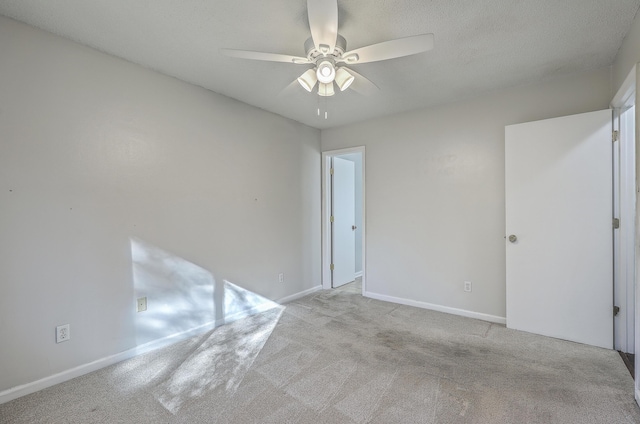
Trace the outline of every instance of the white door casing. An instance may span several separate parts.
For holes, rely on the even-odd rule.
[[[332,229],[332,262],[334,266],[332,277],[332,286],[335,288],[353,281],[355,277],[355,168],[354,162],[337,157],[333,157],[332,197],[332,214],[333,218]]]
[[[515,329],[611,349],[613,342],[613,313],[612,194],[611,110],[600,111],[509,126],[505,127],[506,251],[507,327]],[[508,240],[510,234],[518,237],[514,243]]]
[[[629,107],[614,108],[614,129],[618,130],[617,140],[613,144],[614,148],[613,152],[614,180],[613,189],[614,209],[614,217],[619,218],[619,229],[614,231],[614,304],[620,308],[619,312],[614,318],[614,348],[620,351],[633,354],[635,350],[635,249],[634,245],[635,237],[635,111],[633,106]]]
[[[636,280],[636,267],[638,251],[635,247],[640,239],[638,220],[639,203],[640,199],[637,195],[637,180],[640,149],[637,149],[639,128],[634,124],[640,121],[638,117],[639,109],[635,107],[638,101],[637,82],[640,77],[640,68],[637,63],[630,71],[611,102],[611,107],[617,111],[619,135],[619,196],[620,228],[617,232],[617,251],[614,250],[616,263],[616,292],[624,293],[615,300],[623,300],[620,313],[616,318],[616,348],[621,348],[625,352],[640,352],[640,300]],[[635,400],[640,405],[640,357],[635,354]]]

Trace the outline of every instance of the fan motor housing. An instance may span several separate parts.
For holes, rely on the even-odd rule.
[[[326,57],[323,53],[316,49],[315,44],[311,37],[305,41],[304,46],[307,57],[310,61],[315,62],[318,58],[322,57]],[[335,50],[326,56],[332,56],[339,59],[346,50],[347,43],[345,38],[338,33],[335,45]]]

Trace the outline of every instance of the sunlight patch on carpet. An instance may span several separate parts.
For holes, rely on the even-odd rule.
[[[201,343],[167,379],[157,386],[153,391],[155,398],[169,411],[176,414],[186,402],[205,396],[212,391],[223,390],[231,393],[235,392],[271,334],[284,310],[283,306],[276,305],[269,310],[239,319],[229,324],[219,327],[212,331],[210,336]]]

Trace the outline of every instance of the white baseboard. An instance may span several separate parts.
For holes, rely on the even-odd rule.
[[[249,309],[245,310],[238,311],[230,315],[225,315],[224,321],[222,320],[224,324],[229,324],[235,321],[254,315],[261,313],[274,308],[283,308],[278,303],[271,301],[266,301],[261,304],[255,306]],[[216,327],[221,324],[216,323]]]
[[[636,402],[640,407],[640,389],[636,389],[635,392],[635,398]]]
[[[214,322],[210,322],[200,326],[159,339],[140,345],[128,350],[81,365],[41,379],[33,382],[11,388],[0,392],[0,404],[5,403],[18,398],[41,390],[111,365],[154,350],[165,347],[188,338],[208,331],[225,322],[221,320]]]
[[[287,296],[276,301],[276,302],[280,304],[284,304],[298,299],[318,291],[322,289],[322,285],[319,285],[289,296]]]
[[[111,365],[157,349],[165,347],[188,338],[208,331],[225,323],[224,319],[210,322],[197,327],[140,345],[128,350],[81,365],[41,379],[36,381],[17,386],[0,392],[0,404],[5,403],[18,398],[75,378]],[[276,302],[282,304],[298,299],[322,289],[321,285],[314,287],[283,298]],[[251,312],[260,312],[251,310],[253,311],[243,311],[237,316],[227,317],[227,322],[246,316]]]
[[[406,305],[431,310],[457,315],[500,324],[506,324],[506,318],[482,313],[434,304],[418,301],[374,293],[366,291],[363,296],[379,300]]]
[[[362,270],[360,271],[355,273],[355,278],[358,278],[363,276],[363,272]]]
[[[214,322],[210,322],[200,326],[137,346],[131,349],[78,366],[39,380],[5,390],[0,392],[0,405],[7,402],[83,375],[151,351],[165,347],[188,338],[208,331],[224,323],[224,319]],[[454,308],[369,292],[365,292],[364,296],[384,301],[422,308],[502,324],[506,324],[506,318]],[[293,301],[323,289],[319,285],[280,299],[276,303],[283,304]],[[640,392],[636,391],[636,397],[640,400]]]

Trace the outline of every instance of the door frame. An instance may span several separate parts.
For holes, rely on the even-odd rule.
[[[637,247],[640,241],[640,236],[639,232],[640,228],[640,196],[637,195],[637,179],[640,174],[638,167],[640,163],[639,157],[640,153],[640,109],[638,100],[637,82],[640,78],[640,66],[636,64],[625,79],[622,85],[612,100],[611,105],[614,109],[622,109],[635,104],[635,130],[633,135],[635,139],[635,158],[634,156],[636,174],[633,183],[636,194],[635,205],[635,230],[632,236],[634,240],[634,249],[627,253],[626,260],[633,268],[634,272],[634,276],[631,283],[627,286],[627,294],[631,294],[633,299],[627,299],[628,303],[631,301],[635,303],[635,310],[632,317],[626,316],[627,320],[631,319],[635,326],[634,330],[635,358],[635,374],[634,393],[636,401],[640,405],[640,292],[638,289],[638,273],[635,272],[638,262],[638,255],[640,251]],[[626,162],[628,158],[621,154],[620,160]],[[614,124],[618,125],[616,117],[614,114]],[[629,134],[620,134],[625,138]]]
[[[613,109],[613,130],[618,131],[619,137],[613,144],[614,195],[613,216],[620,219],[619,229],[614,230],[614,299],[615,305],[621,307],[621,312],[614,318],[615,330],[614,348],[625,353],[634,353],[635,322],[635,252],[634,248],[635,236],[635,156],[632,149],[635,144],[635,133],[628,131],[630,125],[628,111],[630,107],[635,106],[635,67],[610,104]]]
[[[361,153],[362,167],[361,173],[362,181],[362,226],[361,230],[362,244],[362,293],[366,293],[366,201],[365,178],[365,146],[359,146],[357,147],[326,151],[322,152],[321,179],[321,201],[322,245],[321,249],[322,253],[322,289],[332,289],[332,276],[330,267],[331,263],[331,225],[330,221],[331,211],[331,177],[330,170],[332,157],[355,153]]]

